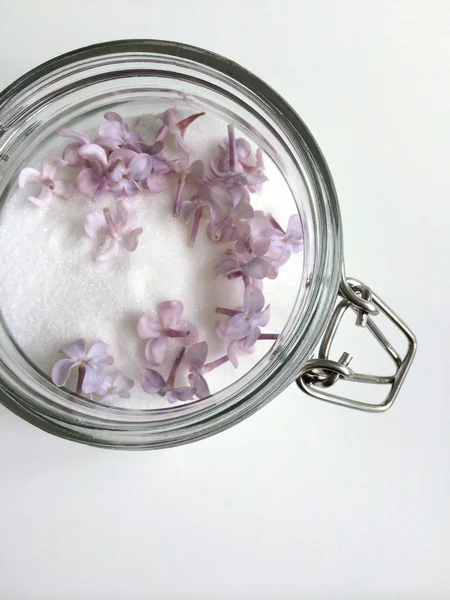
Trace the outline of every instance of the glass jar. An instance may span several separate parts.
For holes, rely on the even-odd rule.
[[[9,86],[0,96],[0,195],[3,208],[28,158],[59,128],[121,106],[157,106],[161,101],[207,109],[237,126],[266,152],[279,168],[296,199],[304,230],[305,239],[303,272],[294,309],[276,343],[254,368],[230,386],[209,398],[165,409],[133,410],[104,406],[54,386],[47,375],[30,363],[15,343],[2,319],[0,329],[0,400],[15,413],[45,430],[65,438],[102,447],[146,449],[171,446],[201,439],[233,425],[261,408],[295,380],[304,391],[321,399],[365,410],[380,411],[391,406],[414,355],[416,343],[413,334],[368,287],[354,280],[347,280],[343,270],[342,234],[338,204],[330,173],[318,146],[305,125],[289,105],[271,88],[236,63],[201,49],[176,43],[147,40],[132,40],[100,44],[65,54],[36,68]],[[339,361],[329,360],[329,347],[341,317],[349,307],[357,313],[357,324],[368,327],[396,363],[396,374],[384,377],[357,374],[349,367],[350,357],[345,352]],[[325,391],[340,379],[385,385],[390,389],[384,402],[376,405],[342,398]],[[408,349],[404,357],[400,358],[376,325],[374,318],[381,310],[407,337]],[[310,358],[322,337],[317,359]]]

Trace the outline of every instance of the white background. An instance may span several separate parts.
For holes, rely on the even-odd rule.
[[[294,385],[252,418],[219,436],[188,446],[165,451],[137,453],[115,452],[85,447],[44,434],[0,407],[0,600],[294,599],[301,598],[450,598],[450,404],[447,381],[449,365],[450,115],[450,2],[446,0],[377,0],[185,1],[21,0],[3,3],[0,31],[0,88],[39,63],[71,49],[99,41],[130,37],[172,39],[202,46],[236,60],[266,80],[290,102],[310,127],[326,156],[339,193],[344,224],[347,272],[366,281],[399,312],[419,337],[419,353],[395,406],[383,415],[364,414],[324,404],[301,395]]]

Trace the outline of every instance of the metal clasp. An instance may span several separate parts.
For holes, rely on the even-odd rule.
[[[416,352],[417,344],[415,336],[405,324],[368,286],[357,280],[347,278],[343,275],[339,291],[341,299],[336,306],[322,339],[318,352],[318,357],[310,360],[302,367],[296,382],[300,389],[309,395],[321,400],[356,409],[372,412],[381,412],[387,410],[393,403],[406,376]],[[356,325],[367,328],[373,335],[392,359],[396,366],[395,374],[386,376],[369,375],[354,372],[349,366],[352,356],[345,351],[337,362],[329,359],[331,346],[342,318],[349,308],[357,314]],[[372,404],[347,398],[324,391],[335,384],[339,380],[389,386],[389,391],[384,401],[379,404]],[[406,336],[408,348],[403,359],[375,323],[374,318],[381,312]]]

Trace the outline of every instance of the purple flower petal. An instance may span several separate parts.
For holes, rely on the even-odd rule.
[[[85,339],[81,338],[70,345],[64,348],[59,351],[66,356],[74,361],[81,361],[85,359],[86,353],[86,346]]]
[[[197,329],[194,324],[190,322],[185,322],[181,329],[188,334],[179,340],[181,342],[186,346],[189,346],[196,343],[198,340],[198,333]]]
[[[111,375],[105,375],[105,377],[102,383],[95,392],[99,395],[106,396],[110,394],[110,391],[114,384],[113,379]]]
[[[247,173],[246,176],[247,181],[247,185],[259,185],[267,181],[269,179],[262,173],[255,172],[253,173]]]
[[[247,275],[256,279],[262,279],[267,276],[268,272],[268,266],[266,261],[259,257],[255,257],[248,263],[247,263],[243,269]]]
[[[202,160],[196,160],[190,165],[189,170],[189,174],[191,179],[194,180],[203,180],[205,175],[205,168],[204,164]]]
[[[129,173],[134,180],[139,181],[147,177],[152,169],[152,159],[148,154],[142,153],[136,155],[130,162],[128,167]]]
[[[129,202],[123,200],[119,200],[116,205],[116,217],[115,221],[118,229],[122,234],[126,232],[131,231],[137,228],[137,213],[135,207]]]
[[[190,146],[186,143],[184,139],[182,134],[177,131],[174,135],[175,135],[175,140],[180,149],[184,152],[190,154],[191,150]]]
[[[180,301],[164,301],[159,304],[157,309],[158,315],[162,323],[165,328],[174,328],[176,327],[181,316],[183,311],[183,303]]]
[[[161,158],[156,156],[152,156],[152,172],[158,174],[165,174],[169,172],[170,168],[165,160]]]
[[[27,196],[27,200],[40,207],[40,208],[47,209],[51,204],[53,199],[53,195],[51,191],[46,187],[42,187],[37,197],[33,196]]]
[[[113,357],[108,354],[108,345],[101,341],[96,341],[92,346],[86,355],[86,359],[92,364],[106,364],[108,365],[113,364],[114,360]]]
[[[88,135],[78,131],[71,129],[63,128],[58,131],[59,135],[63,137],[67,137],[75,139],[79,142],[77,146],[82,145],[89,144],[90,140]]]
[[[82,170],[78,175],[76,179],[76,186],[79,192],[89,197],[94,197],[98,189],[100,184],[101,176],[97,168],[89,167]]]
[[[193,398],[195,391],[191,386],[183,386],[173,389],[168,395],[168,401],[173,403],[174,399],[181,401],[187,401]],[[169,398],[170,395],[170,400]]]
[[[111,111],[109,111],[104,114],[104,116],[105,120],[110,121],[115,121],[121,124],[123,124],[123,119],[117,112]]]
[[[85,375],[83,381],[82,387],[82,391],[87,394],[94,393],[98,389],[99,389],[105,377],[105,373],[104,366],[100,364],[95,364],[87,363],[85,366]]]
[[[73,143],[66,146],[63,152],[63,158],[67,163],[71,167],[80,168],[85,166],[85,160],[80,156],[78,150],[81,144],[77,143]]]
[[[141,372],[141,385],[145,392],[150,393],[157,393],[163,391],[165,392],[166,386],[165,382],[162,376],[156,371],[152,369],[144,368]]]
[[[231,363],[234,367],[234,368],[238,368],[239,364],[238,365],[237,350],[239,346],[237,341],[233,341],[228,345],[227,350],[227,355]]]
[[[237,260],[233,258],[226,258],[221,261],[216,265],[214,266],[213,271],[215,277],[217,277],[230,274],[234,272],[239,269],[239,264]]]
[[[100,126],[98,130],[99,138],[108,139],[118,144],[122,144],[125,142],[124,133],[124,128],[122,123],[117,121],[110,120],[104,123]]]
[[[108,172],[107,177],[109,181],[117,182],[121,182],[125,174],[126,174],[127,168],[124,162],[120,161],[117,161],[113,169]]]
[[[253,324],[252,324],[250,328],[250,330],[246,338],[243,343],[244,348],[249,348],[253,347],[258,340],[260,335],[260,329],[257,325]]]
[[[190,200],[181,202],[180,207],[179,213],[182,220],[186,223],[190,222],[195,212],[198,207],[198,203],[194,201]]]
[[[264,307],[265,300],[262,291],[251,285],[246,288],[244,295],[244,309],[246,313],[259,313]]]
[[[107,237],[100,245],[94,254],[96,262],[103,263],[113,260],[118,257],[119,253],[119,244],[117,240],[111,237]]]
[[[250,197],[249,193],[247,189],[244,185],[240,184],[230,186],[231,198],[232,207],[236,208],[240,203],[246,202],[248,205],[250,202]]]
[[[244,199],[239,202],[235,207],[233,211],[233,215],[238,218],[243,219],[251,219],[254,215],[254,209],[248,201]]]
[[[105,151],[109,151],[111,152],[119,148],[120,147],[119,142],[113,139],[112,138],[100,136],[95,139],[94,143],[102,147]]]
[[[213,225],[218,225],[221,221],[223,219],[224,213],[223,209],[218,205],[217,205],[213,202],[212,202],[208,205],[209,207],[211,217],[211,221]]]
[[[117,372],[115,377],[114,386],[116,393],[125,398],[129,398],[130,396],[129,391],[134,387],[135,383],[133,379],[128,379],[123,376],[121,372]]]
[[[29,183],[39,183],[41,180],[41,176],[39,171],[33,168],[25,168],[20,171],[18,182],[19,188],[21,189]]]
[[[216,185],[208,185],[207,189],[208,193],[207,199],[209,199],[223,207],[230,207],[232,203],[232,198],[231,194],[229,190],[223,186],[218,184]]]
[[[299,240],[303,237],[303,232],[299,215],[295,214],[290,217],[288,222],[287,231],[288,237],[293,240]]]
[[[102,147],[96,144],[88,144],[80,146],[79,151],[80,156],[95,163],[104,167],[106,167],[108,162],[106,152]]]
[[[226,326],[223,322],[219,321],[216,322],[216,326],[215,328],[216,334],[219,338],[220,339],[224,341],[229,341],[230,339],[227,334],[227,330]]]
[[[256,315],[255,318],[256,323],[261,327],[265,327],[268,323],[270,319],[270,305],[268,305],[265,310],[259,313],[259,315]]]
[[[235,223],[235,224],[232,236],[233,241],[236,241],[241,244],[245,244],[250,236],[251,228],[249,223],[245,221],[239,221]]]
[[[187,351],[185,355],[186,360],[189,366],[190,371],[200,371],[205,363],[207,357],[208,351],[208,344],[204,341],[192,345]]]
[[[109,161],[111,165],[118,161],[122,161],[125,165],[129,165],[133,158],[137,156],[136,152],[132,150],[123,148],[120,148],[113,151],[110,157]]]
[[[139,237],[143,232],[143,228],[137,228],[129,233],[123,234],[121,239],[121,243],[129,252],[133,252],[137,249]]]
[[[85,218],[84,224],[84,228],[88,236],[93,239],[104,236],[108,230],[103,211],[94,211],[87,214]]]
[[[152,194],[157,194],[161,192],[165,189],[163,185],[158,185],[154,180],[152,176],[148,176],[143,187],[148,189]]]
[[[195,386],[195,395],[200,399],[206,398],[207,397],[211,395],[210,392],[209,387],[204,377],[200,374],[199,374],[196,379]]]
[[[46,158],[42,160],[42,164],[41,175],[46,179],[53,179],[55,174],[58,167],[67,166],[67,162],[65,160],[58,158],[52,158],[50,159]]]
[[[243,313],[240,313],[232,317],[231,317],[227,325],[227,329],[226,329],[228,337],[233,340],[237,340],[244,339],[250,332],[251,326],[249,321]]]
[[[153,339],[150,339],[145,348],[145,354],[147,361],[151,364],[155,366],[159,366],[165,359],[168,347],[168,337],[158,337]]]
[[[156,338],[162,335],[163,329],[161,325],[153,320],[146,314],[142,314],[139,319],[137,328],[138,334],[142,339],[147,339]]]
[[[52,369],[51,376],[54,384],[59,387],[63,386],[69,378],[71,371],[73,367],[80,364],[69,358],[65,358],[67,359],[62,359],[56,362]]]

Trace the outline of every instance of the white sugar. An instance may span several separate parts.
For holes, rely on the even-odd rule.
[[[195,323],[210,349],[209,361],[226,353],[226,345],[215,336],[216,305],[234,308],[242,303],[243,287],[241,280],[214,280],[211,275],[213,266],[223,257],[224,245],[212,243],[206,236],[203,224],[193,248],[187,246],[191,226],[171,216],[172,205],[176,184],[176,175],[160,179],[167,185],[167,190],[157,195],[141,194],[132,200],[139,216],[139,223],[144,229],[136,253],[122,251],[116,263],[99,265],[90,258],[94,242],[85,235],[83,224],[87,211],[114,205],[115,200],[107,193],[97,203],[77,194],[67,201],[59,200],[46,212],[25,201],[25,193],[17,190],[7,203],[0,218],[0,304],[4,319],[17,343],[32,362],[49,375],[54,363],[60,358],[59,349],[84,336],[88,343],[99,338],[108,344],[115,359],[115,366],[137,381],[131,398],[115,405],[137,408],[153,408],[167,405],[166,400],[143,392],[139,382],[141,368],[146,366],[144,355],[145,342],[137,336],[136,327],[141,312],[153,313],[160,301],[178,299],[184,302],[184,318]],[[264,294],[272,309],[270,322],[264,332],[280,333],[290,315],[298,290],[302,266],[302,255],[297,253],[282,267],[277,280],[264,282]],[[261,192],[251,196],[254,208],[269,211],[284,227],[295,208],[290,190],[276,167],[266,159],[266,173],[269,178]],[[246,372],[267,352],[272,342],[260,341],[254,354],[242,356],[237,371],[229,363],[207,375],[212,392],[224,388]],[[226,134],[226,124],[203,117],[190,126],[186,138],[192,147],[208,145],[206,151],[194,157],[206,158]],[[141,116],[136,122],[144,136],[149,129],[154,130],[154,120]],[[178,345],[173,340],[172,355]],[[160,371],[166,375],[170,365]]]

